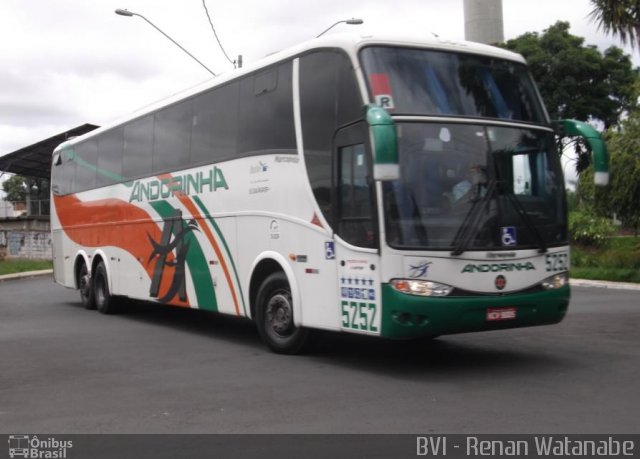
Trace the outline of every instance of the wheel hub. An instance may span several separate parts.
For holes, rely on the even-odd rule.
[[[271,298],[267,306],[267,318],[273,330],[280,335],[283,335],[292,328],[292,312],[291,299],[289,295],[284,293],[278,293]]]

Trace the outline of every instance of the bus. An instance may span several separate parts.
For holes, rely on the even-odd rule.
[[[276,353],[302,353],[317,330],[355,333],[393,339],[417,339],[449,334],[551,324],[563,320],[570,300],[567,219],[563,173],[556,143],[557,135],[583,136],[591,147],[597,183],[608,180],[608,152],[596,130],[583,123],[566,119],[552,124],[522,56],[496,47],[438,39],[332,34],[298,45],[147,108],[124,120],[60,144],[52,154],[52,233],[55,282],[79,290],[82,303],[105,314],[115,312],[123,297],[253,319],[263,342]]]

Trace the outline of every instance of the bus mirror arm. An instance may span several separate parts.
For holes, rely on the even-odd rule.
[[[594,169],[594,184],[600,186],[606,186],[609,182],[609,155],[606,145],[599,132],[588,124],[580,121],[568,119],[569,120],[560,120],[554,122],[556,133],[559,137],[572,136],[582,137],[587,142],[592,153],[592,158]]]
[[[373,169],[374,180],[383,181],[388,181],[400,179],[397,138],[395,123],[388,112],[381,107],[373,104],[365,106],[365,115],[369,127],[372,149],[373,147],[374,165]]]

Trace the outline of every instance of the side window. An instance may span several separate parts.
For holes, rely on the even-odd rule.
[[[241,156],[273,152],[286,153],[295,153],[296,145],[293,114],[292,75],[292,65],[290,61],[275,67],[270,68],[257,74],[249,76],[240,81],[240,112],[239,123],[242,127],[243,131],[238,140],[238,154]]]
[[[331,51],[324,51],[306,55],[300,58],[300,98],[303,141],[306,167],[308,176],[316,199],[327,220],[330,220],[333,206],[331,189],[333,164],[332,157],[332,144],[335,132],[339,127],[354,121],[362,116],[362,102],[350,62],[346,56],[340,53]]]
[[[81,191],[94,188],[96,184],[96,168],[98,152],[97,140],[91,139],[75,146],[76,158],[76,170],[74,186],[74,191]]]
[[[109,185],[120,182],[123,178],[122,167],[123,160],[124,130],[121,126],[107,132],[101,135],[98,141],[98,147],[97,170],[96,185],[100,187]]]
[[[357,144],[339,148],[339,181],[338,185],[339,207],[339,223],[338,234],[346,241],[354,245],[362,247],[375,247],[375,241],[373,227],[373,218],[369,169],[365,145]]]
[[[233,83],[215,89],[199,96],[194,99],[194,112],[191,145],[191,162],[194,164],[227,160],[235,157],[237,148],[238,116],[238,83]]]
[[[59,196],[63,194],[63,167],[64,169],[63,160],[63,156],[64,152],[61,151],[54,154],[52,158],[51,181],[51,189],[54,195]]]
[[[183,102],[175,104],[156,113],[155,118],[155,125],[153,141],[154,148],[153,153],[153,172],[155,173],[185,168],[189,163],[190,152],[191,132],[193,116],[193,103],[190,99]]]
[[[62,159],[62,179],[59,184],[60,188],[60,194],[63,195],[73,193],[75,188],[75,179],[77,163],[75,161],[75,149],[64,149],[61,153]]]
[[[133,178],[150,175],[152,170],[153,131],[154,123],[154,119],[153,115],[149,115],[136,120],[126,125],[124,129],[123,170],[123,174],[125,178]]]

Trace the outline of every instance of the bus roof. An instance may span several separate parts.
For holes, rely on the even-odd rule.
[[[344,50],[355,58],[359,50],[367,46],[381,45],[418,48],[475,54],[518,62],[526,65],[525,59],[519,54],[498,47],[472,42],[450,40],[434,36],[389,34],[365,35],[354,33],[332,33],[300,43],[284,50],[275,52],[244,67],[219,75],[193,87],[183,90],[150,104],[96,130],[65,142],[56,148],[54,152],[84,140],[112,129],[120,125],[153,112],[159,109],[203,92],[207,90],[287,59],[315,49],[339,48]]]

